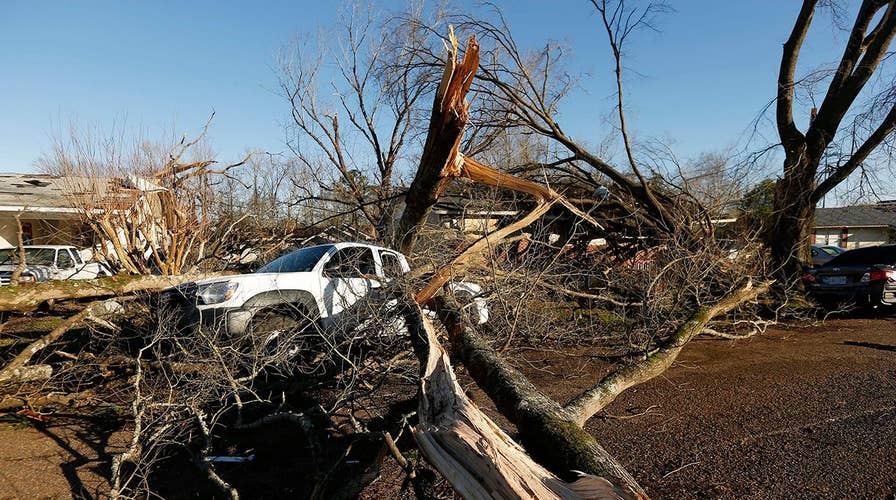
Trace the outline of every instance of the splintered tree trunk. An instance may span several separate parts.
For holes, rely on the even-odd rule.
[[[595,439],[576,422],[575,414],[566,410],[539,390],[523,375],[504,361],[469,325],[465,324],[456,305],[447,299],[437,301],[438,316],[448,330],[453,350],[462,361],[472,377],[494,402],[500,411],[517,426],[523,444],[534,458],[564,479],[573,480],[577,471],[605,478],[613,484],[615,492],[620,498],[648,498],[645,492],[619,462],[603,449]]]
[[[412,252],[417,238],[417,230],[425,221],[448,179],[458,173],[461,166],[457,155],[464,128],[468,120],[468,104],[465,100],[479,62],[479,46],[474,36],[469,39],[462,61],[457,61],[458,43],[452,29],[449,34],[451,44],[445,69],[435,96],[427,137],[417,172],[405,198],[406,205],[395,236],[398,249],[409,256]]]
[[[618,487],[602,477],[586,474],[571,474],[570,482],[553,474],[530,458],[525,451],[474,405],[469,401],[455,378],[448,355],[439,343],[431,323],[417,305],[411,305],[406,316],[421,366],[421,394],[418,413],[420,422],[414,429],[414,436],[424,455],[449,481],[457,492],[465,498],[527,498],[550,499],[562,498],[619,499],[638,498],[630,490]],[[588,436],[579,426],[578,433]]]

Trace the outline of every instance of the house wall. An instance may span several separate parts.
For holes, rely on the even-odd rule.
[[[880,245],[889,242],[889,231],[885,228],[857,228],[849,231],[849,235],[847,247],[849,249]]]
[[[887,228],[840,228],[836,229],[824,228],[814,230],[814,244],[839,246],[848,249],[860,248],[879,245],[893,242],[893,231]],[[845,243],[843,241],[843,235],[847,237]]]
[[[25,231],[25,244],[72,244],[78,246],[90,246],[90,234],[84,231],[84,227],[80,220],[72,219],[49,220],[45,219],[22,217],[21,222]],[[16,247],[18,240],[17,236],[18,230],[15,217],[0,215],[0,248]]]

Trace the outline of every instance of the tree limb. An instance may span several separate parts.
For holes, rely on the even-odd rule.
[[[579,424],[582,424],[613,401],[619,394],[631,387],[645,382],[664,372],[675,360],[685,345],[697,335],[704,331],[707,323],[717,316],[727,313],[745,302],[755,298],[769,289],[771,282],[766,282],[754,287],[752,281],[748,281],[744,286],[732,292],[714,304],[701,307],[658,349],[654,351],[641,362],[626,366],[607,375],[590,389],[568,403],[565,408]]]
[[[793,116],[794,77],[801,48],[809,29],[814,13],[815,8],[818,0],[804,0],[800,11],[791,33],[784,45],[778,79],[776,114],[777,125],[779,134],[786,148],[790,149],[803,140],[803,135],[795,126]]]
[[[0,311],[23,312],[33,311],[47,301],[106,297],[130,294],[138,292],[158,291],[204,277],[214,277],[220,273],[199,275],[159,276],[131,275],[119,275],[89,280],[53,280],[30,285],[14,287],[0,287]]]

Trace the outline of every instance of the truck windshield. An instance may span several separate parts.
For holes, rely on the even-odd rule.
[[[307,272],[312,270],[315,265],[321,258],[325,254],[332,248],[332,245],[321,245],[298,250],[282,256],[258,269],[255,273],[273,273],[296,272]]]
[[[50,266],[54,265],[55,253],[55,249],[45,248],[25,248],[25,260],[27,265],[41,265]],[[0,249],[0,265],[19,264],[19,254],[17,248]]]

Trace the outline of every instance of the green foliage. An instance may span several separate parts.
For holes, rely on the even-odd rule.
[[[774,209],[774,194],[776,181],[772,179],[765,179],[758,183],[745,194],[738,203],[738,209],[740,213],[739,219],[745,226],[751,230],[758,230],[766,225],[769,220]]]

